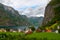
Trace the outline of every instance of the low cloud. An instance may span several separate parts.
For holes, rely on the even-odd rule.
[[[44,9],[47,4],[50,0],[0,0],[0,3],[3,3],[3,4],[13,7],[15,9],[19,11],[24,11],[22,13],[19,14],[23,14],[28,16],[39,16],[39,15],[44,15]],[[30,8],[33,8],[31,12]],[[38,9],[37,7],[39,7]],[[40,8],[41,7],[41,8]],[[39,9],[40,9],[40,10]]]

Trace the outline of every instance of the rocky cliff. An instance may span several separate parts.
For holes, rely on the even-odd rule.
[[[25,25],[29,25],[29,24],[26,19],[22,18],[24,17],[22,16],[17,12],[19,11],[17,11],[11,7],[4,5],[0,3],[0,26],[18,26]]]
[[[60,11],[59,13],[60,9],[60,0],[51,0],[51,2],[46,6],[45,11],[44,19],[42,24],[44,24],[41,26],[50,25],[56,23],[58,21],[60,21],[59,17],[60,18],[59,14],[60,16]]]

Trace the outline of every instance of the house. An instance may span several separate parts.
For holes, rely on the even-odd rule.
[[[32,30],[30,29],[27,30],[23,33],[27,34],[31,34],[32,32]]]
[[[1,27],[0,32],[6,32],[6,30],[2,28]]]
[[[12,29],[10,29],[10,32],[18,32],[16,30]]]

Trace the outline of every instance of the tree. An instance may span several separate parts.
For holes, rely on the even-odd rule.
[[[28,27],[33,31],[35,31],[35,27],[34,26],[30,26],[32,27]]]

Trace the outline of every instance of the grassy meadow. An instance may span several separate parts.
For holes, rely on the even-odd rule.
[[[35,33],[29,34],[27,35],[23,33],[19,33],[15,32],[16,33],[10,32],[0,32],[0,40],[60,40],[60,34],[58,33],[47,33],[47,32]]]

